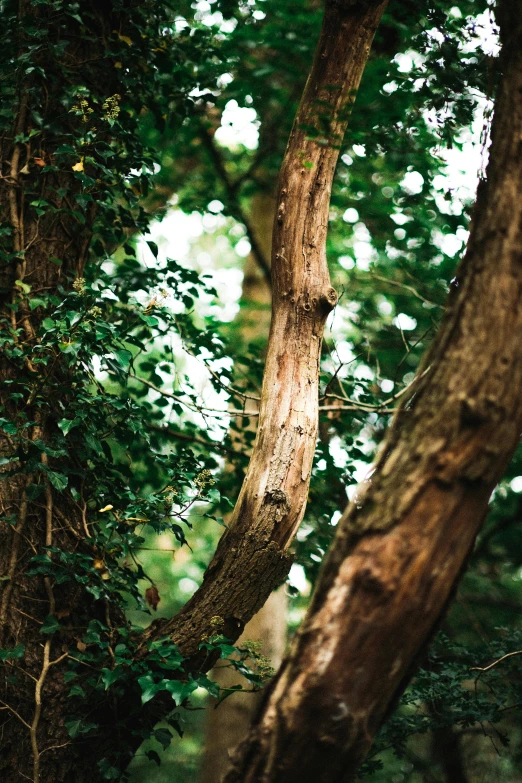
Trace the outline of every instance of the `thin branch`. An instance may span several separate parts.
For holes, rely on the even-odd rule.
[[[0,638],[3,644],[4,639],[3,633],[6,629],[6,617],[14,581],[18,559],[18,553],[23,530],[25,526],[27,517],[27,499],[24,488],[22,499],[20,505],[20,510],[18,522],[14,531],[12,546],[7,574],[8,579],[2,596],[2,600],[0,608],[0,630],[1,628]]]
[[[48,638],[45,642],[42,667],[35,685],[35,709],[32,723],[30,727],[30,737],[33,756],[33,783],[40,783],[40,754],[37,734],[42,708],[42,690],[50,667],[57,664],[67,656],[66,652],[53,661],[50,661],[50,654],[52,639]],[[45,505],[46,515],[45,548],[51,547],[53,542],[52,530],[53,514],[53,503],[51,485],[46,477],[45,486]],[[45,586],[48,594],[50,614],[54,614],[56,609],[54,595],[50,578],[44,577]],[[43,466],[47,465],[47,455],[43,452],[41,459]]]
[[[228,447],[221,443],[209,440],[193,435],[176,431],[167,426],[149,424],[148,427],[151,429],[167,436],[204,446],[210,449],[221,451],[233,455],[242,454],[245,452],[232,448]]]
[[[378,275],[372,274],[371,278],[386,283],[390,285],[402,288],[408,291],[424,303],[437,308],[444,310],[445,308],[444,306],[431,301],[422,296],[414,287],[401,282],[392,280]]]
[[[178,395],[164,390],[154,384],[146,379],[131,373],[129,377],[136,380],[165,397],[176,401],[183,405],[188,409],[201,414],[208,413],[214,416],[219,415],[235,416],[242,417],[258,416],[260,414],[240,411],[225,410],[221,411],[194,403],[190,403]]]
[[[376,406],[368,407],[363,404],[354,403],[350,405],[327,405],[319,406],[319,411],[330,412],[357,411],[367,413],[374,413],[391,414],[396,412],[397,408],[386,408],[382,406]]]
[[[2,710],[6,709],[10,711],[21,723],[29,729],[31,728],[30,724],[24,720],[16,710],[8,704],[1,699],[0,698],[0,703],[4,705],[4,706],[0,708]]]
[[[220,377],[209,365],[205,359],[201,359],[207,370],[222,388],[230,394],[234,396],[237,396],[245,400],[252,400],[260,403],[260,396],[250,395],[235,389],[222,381]],[[192,351],[185,347],[185,351],[195,358],[198,359]]]
[[[348,403],[347,405],[333,406],[324,405],[319,407],[319,410],[327,411],[360,410],[369,412],[392,413],[397,409],[388,407],[400,398],[423,378],[431,370],[429,365],[420,375],[415,377],[408,385],[395,394],[379,403],[366,403],[351,399],[347,396],[337,395],[333,393],[325,394],[319,398],[320,400],[335,399]]]
[[[504,655],[485,667],[471,667],[470,671],[477,671],[481,674],[486,672],[505,660],[515,656],[522,655],[522,650],[518,650]]]
[[[217,173],[222,181],[228,196],[230,208],[239,221],[243,223],[247,232],[253,255],[264,275],[269,286],[271,287],[271,271],[269,262],[266,258],[258,242],[249,218],[246,214],[241,205],[237,195],[237,186],[231,181],[220,153],[214,141],[212,129],[203,129],[202,134],[203,141],[209,153]]]

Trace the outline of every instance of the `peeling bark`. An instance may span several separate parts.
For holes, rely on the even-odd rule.
[[[519,5],[513,0],[503,0],[497,8],[502,40],[501,77],[496,103],[487,183],[480,184],[467,250],[456,276],[445,319],[408,400],[403,401],[371,475],[339,523],[337,535],[321,575],[309,613],[243,747],[226,779],[227,783],[317,781],[352,781],[385,715],[407,684],[417,655],[430,638],[446,606],[487,511],[489,497],[518,444],[522,428],[522,202],[519,195],[522,187],[522,24]]]

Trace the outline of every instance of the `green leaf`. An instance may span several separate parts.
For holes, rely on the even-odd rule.
[[[132,353],[126,349],[123,349],[115,351],[115,356],[118,362],[123,368],[127,369],[130,365],[132,358]]]
[[[80,734],[81,730],[82,722],[78,719],[79,720],[65,721],[65,726],[68,732],[70,737],[74,739]]]
[[[48,615],[45,619],[40,629],[40,633],[47,634],[52,634],[56,632],[60,629],[60,624],[57,618],[53,615]]]
[[[172,734],[168,729],[164,728],[160,728],[153,732],[153,736],[162,746],[165,751],[169,746],[172,740]]]
[[[11,422],[4,418],[0,418],[0,430],[8,434],[14,434],[17,432],[17,428],[15,424]]]
[[[182,682],[178,680],[171,680],[165,681],[164,679],[164,689],[170,692],[174,701],[179,706],[198,686],[196,682],[192,680],[186,682]]]
[[[115,669],[111,670],[107,668],[103,668],[101,671],[101,676],[106,690],[115,682],[120,679],[121,671],[121,667],[115,667]]]
[[[159,322],[157,318],[153,316],[143,315],[145,314],[140,314],[140,316],[141,320],[145,322],[148,325],[152,327],[157,326]]]
[[[69,696],[77,696],[83,698],[85,698],[86,695],[84,689],[79,685],[73,685],[70,690],[69,692]]]
[[[65,726],[68,732],[70,737],[74,739],[80,735],[89,732],[90,730],[98,727],[98,724],[84,722],[79,719],[65,721]]]
[[[141,701],[143,705],[144,704],[151,700],[162,688],[159,684],[155,683],[151,675],[145,675],[137,679],[142,691]]]
[[[49,470],[48,469],[47,474],[50,482],[57,490],[62,491],[67,487],[68,483],[68,477],[63,474]]]
[[[228,688],[220,690],[220,696],[218,701],[218,705],[222,703],[226,699],[236,691],[242,691],[243,689],[242,685],[238,684],[238,685],[231,686]]]
[[[158,246],[155,242],[151,241],[147,241],[147,245],[148,245],[155,258],[159,257],[158,256]]]
[[[82,422],[77,418],[72,420],[64,418],[57,423],[64,435],[67,435],[70,431],[70,430]]]
[[[22,291],[26,294],[30,293],[31,289],[31,286],[25,283],[20,280],[16,280],[15,283],[16,286],[22,289]]]
[[[219,699],[220,691],[220,687],[218,683],[211,680],[204,675],[197,677],[197,682],[198,686],[203,688],[212,696]]]
[[[53,329],[55,326],[55,322],[50,318],[46,318],[42,321],[42,325],[44,329],[49,330]]]
[[[146,752],[147,757],[150,761],[154,761],[159,767],[161,764],[161,760],[159,754],[155,751],[151,750]]]
[[[25,644],[17,644],[14,648],[8,649],[0,649],[0,660],[5,661],[9,659],[14,659],[23,658],[25,650]]]
[[[44,306],[46,305],[46,301],[42,299],[37,297],[34,297],[29,300],[29,306],[31,310],[33,310],[40,306]]]

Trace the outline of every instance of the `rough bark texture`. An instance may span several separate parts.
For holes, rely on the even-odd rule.
[[[228,529],[221,539],[201,586],[179,615],[162,626],[152,627],[151,634],[168,633],[186,654],[196,653],[201,638],[212,631],[211,618],[223,617],[225,634],[236,639],[249,618],[262,606],[273,589],[283,581],[292,562],[287,550],[304,514],[317,432],[319,359],[325,321],[338,299],[330,284],[325,251],[331,184],[352,97],[360,82],[373,37],[386,3],[340,3],[331,1],[327,5],[315,58],[288,144],[280,176],[272,248],[273,308],[257,435],[247,474]]]
[[[522,47],[522,20],[518,3],[504,0],[497,9],[503,47],[501,59],[502,76],[497,96],[487,183],[480,186],[467,251],[455,279],[446,317],[412,394],[397,415],[372,473],[343,517],[309,612],[290,655],[267,697],[249,736],[226,782],[352,781],[382,721],[409,678],[415,658],[430,637],[450,597],[487,510],[489,497],[517,446],[522,428],[522,220]]]
[[[324,323],[337,298],[330,284],[324,251],[331,182],[353,92],[357,89],[376,26],[386,3],[332,3],[327,6],[319,48],[289,144],[280,181],[272,260],[274,305],[257,438],[250,467],[235,510],[231,529],[223,536],[202,586],[180,615],[167,623],[153,623],[147,639],[169,633],[185,653],[196,653],[202,637],[211,631],[211,619],[217,615],[224,618],[223,632],[233,640],[286,575],[292,560],[286,552],[304,512],[317,430],[318,367]],[[76,618],[87,615],[105,620],[106,606],[67,586],[53,586],[48,578],[27,578],[24,564],[33,554],[53,545],[70,552],[84,547],[85,523],[81,503],[68,502],[46,484],[44,494],[34,502],[27,499],[23,480],[3,481],[0,505],[3,515],[16,515],[16,526],[4,523],[0,530],[0,564],[4,589],[1,607],[5,647],[25,644],[24,677],[2,683],[3,752],[0,770],[6,783],[13,783],[25,775],[34,781],[92,781],[98,774],[96,763],[117,742],[117,714],[139,703],[139,694],[127,693],[120,703],[105,703],[103,716],[95,704],[90,715],[101,727],[95,736],[72,742],[64,726],[69,688],[63,681],[63,650],[75,645]],[[44,149],[35,150],[13,141],[16,134],[29,132],[26,92],[21,84],[18,110],[11,137],[3,139],[1,201],[2,217],[12,226],[18,262],[7,268],[3,286],[2,314],[14,319],[10,325],[22,329],[22,340],[33,341],[38,309],[30,313],[15,279],[52,291],[65,276],[81,275],[93,230],[94,208],[85,225],[78,224],[66,210],[47,222],[28,207],[24,189],[28,181],[41,183],[39,195],[61,210],[74,206],[76,182],[70,171],[43,174],[35,159],[53,160],[53,141],[38,137]],[[109,94],[119,92],[119,85],[110,83],[118,72],[104,60],[105,41],[113,31],[122,29],[109,4],[102,6],[92,0],[93,28],[88,36],[72,35],[78,60],[100,62],[99,79]],[[40,636],[38,627],[49,613],[66,617],[72,634],[60,633],[60,643]],[[35,424],[28,432],[28,442],[47,438],[56,422],[39,420],[37,398],[22,402],[34,417]],[[171,708],[172,702],[165,709],[154,700],[143,713],[143,722],[154,721]],[[0,363],[0,381],[11,380],[11,369],[6,362]],[[50,89],[47,110],[51,116],[60,114]],[[8,437],[0,445],[2,455],[12,453]],[[62,259],[61,267],[52,264],[51,257]],[[45,394],[45,385],[37,385],[36,393]],[[17,313],[9,307],[14,300],[19,305]]]
[[[78,586],[53,586],[49,578],[27,577],[27,559],[51,545],[70,551],[81,549],[84,530],[81,507],[55,492],[41,471],[44,492],[36,501],[26,498],[26,485],[39,479],[24,474],[0,480],[0,570],[2,590],[0,604],[0,648],[25,644],[23,668],[8,665],[0,687],[1,758],[0,777],[6,783],[27,779],[34,781],[59,781],[73,778],[78,783],[92,779],[92,760],[82,768],[74,754],[57,750],[71,744],[64,723],[69,688],[63,683],[63,645],[74,644],[74,633],[63,635],[59,644],[38,632],[42,622],[48,613],[67,617],[72,627],[81,612],[102,620],[106,613]],[[69,286],[74,278],[83,274],[95,218],[95,200],[84,223],[77,220],[73,211],[81,185],[69,170],[42,171],[43,164],[51,164],[60,139],[45,132],[27,143],[15,142],[14,136],[26,136],[31,129],[31,90],[35,90],[34,73],[20,84],[11,135],[1,137],[0,220],[11,229],[14,262],[2,265],[0,272],[0,338],[2,346],[16,343],[35,344],[41,309],[31,311],[19,281],[31,286],[32,293],[55,291],[58,285]],[[46,378],[27,361],[27,374],[34,379],[30,397],[14,403],[11,396],[19,379],[4,352],[0,353],[0,407],[13,419],[22,410],[33,425],[26,429],[25,450],[36,450],[35,443],[46,440],[56,424],[40,413],[40,401],[47,395]],[[117,91],[116,70],[107,67],[103,41],[119,23],[109,7],[104,10],[89,3],[91,28],[79,39],[75,22],[71,21],[71,45],[63,55],[66,69],[83,60],[91,62],[93,80],[104,80],[108,90]],[[49,92],[45,120],[65,113],[58,97]],[[35,192],[57,210],[41,217],[31,203]],[[27,14],[44,19],[48,9],[31,7],[23,0],[19,4],[20,19]],[[13,442],[7,433],[0,431],[0,457],[13,455]],[[41,63],[53,83],[53,68],[61,65],[42,56]],[[56,362],[51,370],[67,389],[67,379]],[[21,35],[21,52],[33,41]],[[49,43],[58,41],[63,30],[57,28]],[[63,126],[78,122],[71,114]],[[41,462],[47,465],[47,454],[41,453]],[[11,517],[17,521],[14,526],[6,521]]]

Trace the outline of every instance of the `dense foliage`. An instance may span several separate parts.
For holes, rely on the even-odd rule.
[[[167,639],[152,643],[146,662],[139,656],[141,627],[180,608],[200,578],[241,481],[253,435],[252,418],[242,414],[249,397],[259,394],[265,334],[243,328],[253,303],[232,294],[228,284],[249,248],[263,278],[269,265],[256,231],[260,197],[270,199],[319,29],[321,10],[313,1],[113,4],[109,19],[99,4],[29,1],[22,6],[3,2],[2,136],[12,143],[37,243],[65,221],[74,248],[83,243],[85,267],[78,271],[65,244],[63,257],[51,254],[58,282],[48,285],[25,274],[25,248],[17,246],[10,212],[2,214],[2,264],[17,276],[2,278],[6,300],[2,323],[5,403],[0,424],[10,446],[2,460],[2,478],[25,481],[27,500],[45,511],[50,487],[83,522],[87,538],[77,547],[63,545],[76,534],[62,511],[59,534],[26,558],[24,579],[51,580],[58,596],[68,589],[89,594],[88,613],[72,617],[61,609],[37,617],[43,639],[58,638],[67,654],[70,713],[64,717],[71,739],[98,730],[92,715],[112,694],[136,687],[145,706],[161,689],[173,695],[169,722],[140,730],[149,763],[131,772],[132,779],[160,780],[194,773],[182,743],[200,751],[190,707],[201,704],[201,689],[217,696],[220,688],[205,675],[171,678],[184,667],[181,654]],[[492,24],[487,2],[392,3],[378,34],[352,114],[332,195],[328,254],[335,286],[342,294],[324,345],[320,434],[305,521],[296,541],[290,619],[295,627],[347,497],[368,469],[398,397],[409,383],[440,319],[455,267],[457,249],[465,240],[472,194],[456,192],[446,153],[461,148],[472,124],[484,124],[483,148],[496,79]],[[520,649],[520,550],[516,548],[521,465],[519,456],[493,498],[491,513],[453,607],[411,687],[387,723],[362,774],[372,781],[453,780],[444,749],[452,746],[469,780],[509,780],[520,773],[522,738],[516,724],[521,699],[520,658],[514,655],[485,672],[472,671]],[[222,621],[216,616],[216,636],[202,641],[202,649],[229,659],[257,687],[271,671],[253,643],[237,651],[220,633]],[[197,227],[188,250],[161,231],[181,211]],[[132,750],[123,744],[98,761],[105,778],[118,780]],[[25,648],[11,639],[0,652],[10,678],[21,677]],[[188,724],[188,735],[175,742],[175,758],[155,771],[175,731]],[[251,137],[222,133],[243,111]],[[4,509],[2,524],[17,526],[17,509]],[[24,110],[30,116],[22,131],[12,125]],[[166,212],[167,220],[147,233],[152,220]]]

